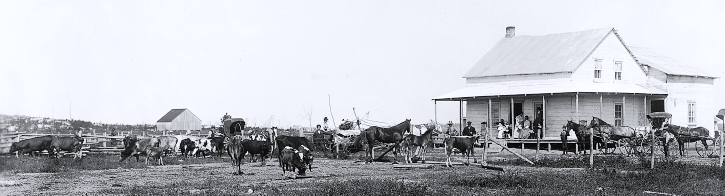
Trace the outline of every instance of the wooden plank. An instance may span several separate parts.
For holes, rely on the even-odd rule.
[[[431,164],[419,164],[407,165],[403,165],[397,164],[399,165],[393,165],[393,168],[396,169],[409,169],[416,168],[427,169],[431,169],[435,166]]]
[[[500,167],[499,167],[488,165],[481,164],[480,166],[483,168],[488,169],[500,171],[504,171],[504,168]]]

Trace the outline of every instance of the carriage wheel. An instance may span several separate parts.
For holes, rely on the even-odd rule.
[[[630,144],[631,142],[630,138],[623,138],[619,140],[615,140],[616,148],[620,154],[631,154],[632,152],[632,148]]]
[[[643,155],[650,155],[652,151],[651,150],[651,139],[645,138],[640,138],[639,140],[638,138],[637,152],[642,154]]]
[[[705,140],[707,144],[707,148],[701,143],[703,142],[696,142],[696,147],[695,147],[698,154],[699,155],[702,157],[708,157],[715,153],[715,152],[718,147],[720,138],[710,139],[709,138]]]

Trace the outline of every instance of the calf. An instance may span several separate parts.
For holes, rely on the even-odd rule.
[[[279,148],[282,149],[280,153],[280,167],[282,167],[283,173],[284,176],[286,173],[286,171],[290,171],[294,172],[295,168],[299,170],[299,175],[304,175],[306,167],[305,166],[303,162],[303,158],[298,150],[296,150],[289,146],[285,146],[284,148]]]
[[[162,151],[167,151],[167,150],[171,151],[172,154],[175,153],[175,147],[177,143],[179,140],[174,136],[160,136],[156,138],[159,140],[158,147],[162,149]]]
[[[196,143],[191,140],[192,139],[187,138],[182,140],[181,139],[179,146],[181,153],[184,157],[187,157],[189,153],[191,153],[196,147]]]
[[[47,150],[50,156],[54,155],[51,148],[50,148],[52,140],[53,140],[53,136],[42,136],[23,140],[18,142],[12,143],[10,149],[9,153],[16,152],[16,151],[20,154],[24,154],[28,151],[32,156],[34,151],[40,151]],[[19,157],[17,153],[15,157]]]
[[[139,161],[139,156],[144,154],[148,157],[147,150],[155,146],[158,146],[159,142],[157,138],[146,138],[138,140],[139,139],[135,136],[128,136],[124,139],[124,143],[125,149],[121,153],[121,162],[127,158],[132,155],[136,158],[137,162]]]
[[[312,171],[312,163],[314,158],[310,149],[303,145],[299,145],[301,146],[298,148],[300,158],[301,156],[303,165],[306,165],[309,169],[309,171]]]
[[[157,162],[157,165],[164,165],[162,157],[163,154],[165,149],[160,147],[151,147],[146,150],[147,157],[146,158],[146,163],[148,166],[148,162],[149,158],[150,157],[154,158]]]
[[[74,156],[74,160],[76,158],[82,158],[81,150],[84,140],[80,135],[82,133],[80,132],[79,131],[77,135],[71,136],[57,137],[59,136],[53,137],[53,138],[51,142],[50,148],[57,159],[58,154],[57,153],[61,150],[69,152],[75,152]]]
[[[259,154],[259,155],[261,159],[261,164],[262,166],[266,166],[266,158],[265,158],[269,153],[271,150],[271,145],[272,145],[269,139],[266,140],[268,141],[245,140],[241,141],[244,147],[245,154],[247,151],[250,155],[250,156],[254,157],[254,155]],[[242,159],[243,157],[245,155],[242,155]]]
[[[303,145],[306,146],[310,146],[308,141],[305,137],[301,137],[289,136],[282,135],[276,137],[275,142],[278,152],[278,158],[281,158],[281,152],[283,147],[288,146],[292,147],[294,149],[299,149],[299,147]],[[281,165],[281,160],[280,163]]]
[[[461,136],[457,137],[450,137],[445,139],[444,144],[447,158],[446,161],[446,167],[452,167],[452,164],[450,162],[452,152],[454,148],[457,149],[467,158],[466,165],[470,165],[469,159],[474,153],[474,145],[480,136]],[[474,163],[478,162],[474,156]]]
[[[229,155],[232,160],[233,166],[238,166],[238,170],[237,174],[244,174],[241,170],[241,164],[245,151],[244,147],[242,143],[243,139],[243,136],[239,135],[234,135],[234,136],[230,138],[228,143],[226,147],[227,147],[227,151]]]

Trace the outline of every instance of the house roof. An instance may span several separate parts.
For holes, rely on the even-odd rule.
[[[619,83],[577,83],[561,82],[555,83],[517,84],[514,82],[506,83],[486,83],[467,87],[436,97],[432,99],[437,100],[455,100],[472,98],[477,97],[495,97],[500,96],[523,95],[551,94],[572,93],[625,93],[648,94],[668,94],[665,92],[657,89],[649,88],[633,84]]]
[[[615,28],[604,28],[600,29],[536,36],[524,35],[517,35],[510,38],[503,38],[472,67],[463,77],[465,78],[509,75],[572,72],[578,68],[579,66]]]
[[[184,113],[182,112],[188,109],[172,109],[157,121],[158,122],[171,122],[182,113]]]
[[[633,55],[637,58],[638,62],[642,65],[647,65],[651,67],[672,75],[697,76],[712,77],[716,78],[716,76],[705,71],[699,69],[677,61],[664,55],[657,53],[650,49],[642,47],[634,46],[628,46]]]

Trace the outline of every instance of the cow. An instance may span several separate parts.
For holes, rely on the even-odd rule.
[[[23,140],[18,142],[12,143],[10,149],[9,153],[16,152],[16,150],[19,154],[24,154],[28,151],[32,156],[34,151],[40,151],[47,150],[50,156],[54,155],[53,154],[50,148],[53,136],[42,136]],[[16,158],[19,158],[18,154],[16,153]]]
[[[281,152],[283,147],[288,146],[292,147],[294,149],[299,149],[299,147],[303,145],[306,146],[310,146],[308,140],[304,137],[300,137],[290,136],[280,135],[275,138],[275,143],[277,147],[278,153],[278,158],[281,158]],[[281,159],[280,161],[280,166],[281,164]]]
[[[196,147],[192,152],[193,155],[196,156],[199,154],[203,155],[202,156],[202,158],[205,158],[206,157],[206,153],[207,151],[211,151],[212,147],[212,143],[211,140],[207,139],[199,139],[194,141],[196,146]]]
[[[261,159],[261,166],[266,166],[266,156],[270,153],[272,148],[272,144],[269,138],[268,137],[266,141],[248,140],[243,140],[242,143],[244,147],[245,155],[246,153],[247,151],[253,159],[254,155],[259,154],[259,155]],[[244,155],[242,155],[242,159],[243,157]]]
[[[124,138],[124,151],[121,152],[121,158],[120,163],[131,155],[135,156],[138,163],[139,159],[140,154],[146,154],[148,159],[148,154],[146,153],[148,149],[158,145],[159,141],[157,138],[144,138],[139,140],[136,135],[131,135]]]
[[[211,142],[212,152],[212,158],[215,152],[220,159],[221,157],[223,152],[224,146],[224,142],[225,138],[224,136],[220,137],[215,137],[217,136],[208,138]]]
[[[148,163],[149,157],[153,158],[157,161],[157,165],[164,165],[163,161],[162,156],[164,153],[165,149],[160,147],[151,147],[146,150],[147,157],[146,158],[146,165],[148,165]]]
[[[245,152],[244,145],[242,144],[243,140],[243,136],[239,135],[234,135],[234,136],[230,138],[228,143],[226,147],[227,148],[227,152],[232,160],[232,162],[233,166],[237,166],[238,170],[237,174],[240,175],[244,173],[241,170],[241,168],[243,156]]]
[[[170,150],[173,155],[175,152],[175,147],[176,145],[179,140],[174,136],[160,136],[156,138],[159,140],[158,147],[162,149],[164,151]]]
[[[280,167],[282,168],[283,172],[283,177],[286,173],[286,171],[290,171],[294,172],[295,168],[299,170],[299,175],[303,175],[305,174],[305,170],[306,168],[303,162],[303,158],[300,152],[289,146],[285,146],[284,148],[279,148],[282,149],[280,153]]]
[[[480,136],[459,136],[455,137],[444,138],[444,144],[447,158],[446,161],[446,167],[452,167],[452,164],[450,162],[451,156],[454,148],[459,150],[467,159],[466,161],[466,165],[470,165],[469,159],[474,153],[474,143],[478,140]],[[474,163],[478,162],[474,156]]]
[[[50,148],[57,159],[59,150],[70,152],[75,152],[74,158],[82,158],[82,153],[81,149],[84,142],[84,140],[81,136],[81,132],[80,131],[73,136],[54,136],[51,142]]]
[[[181,140],[179,146],[181,153],[184,157],[187,157],[189,153],[190,153],[195,150],[197,144],[190,139],[188,138],[185,139]],[[193,154],[192,155],[193,157]]]
[[[176,135],[173,137],[176,137],[178,142],[176,144],[174,148],[174,152],[180,152],[181,150],[180,145],[181,147],[181,141],[185,139],[189,139],[194,142],[199,140],[203,138],[195,136],[189,135]]]
[[[302,163],[309,168],[309,171],[312,171],[312,163],[314,158],[310,149],[303,145],[300,145],[299,149],[298,147],[299,154],[302,158]]]

